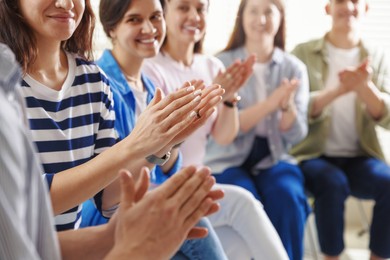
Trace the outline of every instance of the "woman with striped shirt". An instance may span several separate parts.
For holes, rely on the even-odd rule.
[[[19,89],[26,102],[26,112],[32,135],[44,168],[44,175],[49,187],[58,230],[77,228],[81,220],[81,203],[94,196],[96,207],[104,213],[115,207],[119,202],[119,184],[116,180],[118,169],[126,168],[137,174],[145,163],[145,157],[159,152],[162,148],[175,145],[178,140],[177,136],[183,136],[183,130],[194,124],[200,123],[192,116],[197,102],[191,102],[196,96],[193,89],[182,89],[164,100],[158,94],[141,116],[131,135],[116,145],[116,135],[114,130],[115,114],[113,108],[113,102],[108,80],[96,65],[88,61],[92,52],[92,35],[95,21],[89,0],[40,0],[32,2],[25,0],[15,1],[7,0],[1,2],[0,8],[0,41],[11,47],[24,72],[22,85]],[[179,118],[168,117],[173,111],[179,111]]]

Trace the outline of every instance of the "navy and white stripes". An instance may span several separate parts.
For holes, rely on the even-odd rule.
[[[61,90],[57,91],[41,84],[28,75],[24,77],[22,84],[21,91],[26,101],[28,119],[33,139],[35,143],[50,187],[53,174],[79,165],[89,160],[115,143],[116,139],[114,128],[115,115],[112,96],[107,79],[95,64],[87,62],[68,53],[69,72]],[[80,216],[81,206],[78,206],[61,215],[56,217],[57,229],[62,230],[72,228],[77,228]]]

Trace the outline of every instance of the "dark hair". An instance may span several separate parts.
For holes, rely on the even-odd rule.
[[[241,0],[237,14],[234,28],[227,45],[223,51],[228,51],[240,47],[245,44],[246,38],[243,26],[243,13],[246,6],[248,0]],[[270,0],[278,9],[281,15],[281,19],[280,23],[279,28],[274,38],[274,46],[279,48],[283,50],[285,49],[286,28],[285,21],[285,7],[282,0]]]
[[[205,37],[205,33],[202,38],[199,41],[195,43],[193,51],[195,53],[202,53],[203,51],[203,44]],[[162,48],[166,45],[168,36],[168,34],[167,33],[162,44]],[[163,6],[164,12],[165,10],[165,3]],[[162,0],[162,2],[168,1],[170,0]],[[208,1],[208,7],[210,2],[211,1]]]
[[[105,33],[107,37],[111,38],[110,33],[117,25],[123,18],[128,9],[132,2],[132,0],[102,0],[100,1],[99,10],[99,17]],[[163,8],[165,4],[165,0],[160,0],[160,2]]]
[[[38,53],[35,36],[31,33],[31,29],[20,12],[19,0],[0,0],[0,42],[1,42],[9,46],[14,53],[24,72],[28,71],[28,65],[32,63],[36,60]],[[75,53],[86,59],[92,59],[92,40],[95,23],[95,17],[90,4],[90,0],[85,0],[85,9],[80,23],[73,34],[69,39],[62,42],[62,48],[66,51]]]

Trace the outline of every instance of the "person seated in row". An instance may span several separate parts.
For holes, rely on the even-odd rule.
[[[239,130],[238,109],[234,104],[236,100],[238,90],[252,73],[252,67],[255,61],[255,56],[251,55],[243,60],[226,64],[227,68],[216,58],[202,53],[204,36],[206,32],[208,11],[210,0],[165,0],[164,15],[167,28],[167,32],[160,52],[145,60],[141,71],[152,80],[156,86],[160,86],[167,95],[176,91],[177,86],[184,81],[194,79],[202,79],[207,86],[217,83],[221,85],[225,91],[223,98],[224,103],[220,103],[211,118],[200,128],[187,138],[179,148],[183,156],[183,166],[194,165],[200,167],[204,165],[203,161],[205,156],[207,139],[211,136],[222,145],[232,143]],[[219,237],[229,259],[288,259],[280,239],[266,214],[260,202],[255,199],[251,193],[244,189],[234,185],[219,184],[214,187],[224,189],[225,197],[220,201],[221,209],[218,213],[209,218]],[[198,116],[203,117],[203,110],[198,110]],[[160,27],[156,26],[149,29],[156,28],[157,35]],[[146,22],[145,16],[142,21]]]
[[[370,231],[370,240],[371,260],[390,258],[390,226],[388,222],[390,215],[390,168],[385,160],[376,131],[376,125],[390,130],[390,66],[383,51],[371,45],[360,37],[360,23],[369,9],[367,0],[329,0],[325,8],[326,14],[330,16],[332,21],[331,29],[322,37],[296,46],[292,53],[306,64],[309,72],[310,86],[309,133],[306,139],[295,147],[291,152],[300,162],[300,166],[305,176],[307,189],[314,195],[315,201],[314,208],[320,246],[326,260],[338,259],[344,248],[344,218],[345,202],[349,195],[364,199],[374,199],[375,203]]]
[[[279,234],[290,259],[299,260],[303,258],[303,242],[305,223],[310,210],[305,193],[304,184],[304,176],[293,157],[288,154],[290,147],[301,141],[307,134],[307,114],[309,95],[307,72],[305,65],[295,57],[285,52],[285,8],[281,0],[242,0],[239,6],[235,25],[228,44],[224,51],[216,56],[226,65],[238,59],[244,59],[255,52],[257,58],[253,74],[239,91],[242,100],[238,101],[240,132],[231,145],[222,146],[212,139],[208,142],[205,165],[210,166],[218,183],[233,184],[246,188],[253,193],[255,197],[263,203],[265,211]]]
[[[136,185],[133,177],[126,169],[119,172],[121,187],[121,205],[115,217],[106,225],[56,233],[54,227],[54,218],[47,186],[41,176],[42,168],[26,128],[23,101],[18,92],[20,77],[19,67],[7,45],[0,44],[0,122],[0,142],[3,146],[0,150],[0,227],[0,259],[7,259],[112,259],[155,259],[159,258],[168,259],[176,252],[185,239],[206,236],[207,230],[192,227],[204,216],[218,210],[218,205],[213,201],[223,195],[210,190],[215,182],[206,168],[197,170],[192,166],[180,171],[159,187],[144,196],[149,184],[148,169],[144,168]]]
[[[109,81],[96,65],[87,60],[91,53],[94,18],[89,1],[78,0],[36,1],[32,4],[28,1],[23,0],[16,3],[7,0],[0,3],[0,15],[7,25],[0,28],[0,41],[8,44],[14,52],[23,70],[22,86],[18,88],[26,102],[26,113],[32,137],[37,147],[49,187],[58,230],[77,229],[80,223],[82,210],[81,203],[94,196],[96,205],[105,215],[117,208],[120,197],[118,170],[122,168],[128,169],[137,174],[146,163],[145,158],[158,153],[164,148],[173,146],[201,125],[208,117],[198,120],[193,116],[200,103],[192,101],[198,98],[199,94],[194,95],[195,89],[182,89],[162,100],[161,95],[157,95],[139,119],[131,134],[122,141],[116,144],[116,135],[114,130],[115,116]],[[209,101],[205,109],[210,115],[214,107]],[[213,95],[218,96],[218,91],[203,96],[210,99]],[[173,110],[181,114],[175,118],[170,117]]]

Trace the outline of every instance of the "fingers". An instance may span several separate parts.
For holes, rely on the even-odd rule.
[[[195,86],[195,89],[197,89],[197,86],[200,86],[198,85],[203,83],[203,80],[194,80],[196,79],[189,81],[185,82],[181,88],[183,89],[183,88],[185,89],[191,86]]]
[[[140,178],[138,180],[136,184],[135,197],[135,202],[138,202],[144,196],[147,191],[149,187],[150,177],[150,172],[148,168],[147,167],[143,167],[141,170]]]
[[[203,91],[202,95],[202,99],[196,108],[191,106],[193,112],[190,117],[185,118],[169,128],[166,135],[170,135],[181,132],[189,126],[193,129],[187,133],[189,134],[195,131],[199,126],[205,122],[205,119],[209,118],[214,111],[217,104],[222,100],[222,96],[225,91],[218,85],[214,84]],[[173,112],[172,112],[168,118],[175,120],[181,112],[178,110]]]
[[[175,195],[177,191],[177,190],[182,189],[182,186],[195,174],[196,170],[197,169],[193,166],[189,166],[182,169],[176,173],[161,185],[151,192],[157,192],[162,193],[159,195],[163,198],[169,198]]]
[[[247,68],[252,68],[252,67],[255,63],[257,58],[255,54],[251,54],[243,63]]]
[[[215,178],[209,175],[211,170],[204,168],[195,173],[194,177],[198,177],[197,180],[194,180],[193,183],[189,184],[187,188],[187,192],[191,191],[192,195],[186,197],[189,198],[183,202],[185,202],[180,210],[180,214],[184,214],[186,216],[192,213],[196,207],[201,204],[204,199],[206,198],[215,182]],[[177,198],[180,203],[184,198],[180,197],[182,198]]]
[[[369,67],[370,62],[370,58],[368,56],[367,59],[366,57],[360,65],[359,64],[358,70],[365,70],[363,71],[367,70],[368,66]]]
[[[224,91],[223,89],[216,89],[204,98],[196,109],[198,110],[201,116],[208,113],[208,111],[213,109],[214,108],[221,102]]]
[[[186,219],[183,224],[183,225],[185,228],[189,228],[193,227],[196,223],[198,223],[200,219],[208,213],[213,204],[212,200],[210,198],[206,198],[201,204],[201,205],[192,212]]]
[[[207,110],[217,105],[222,99],[222,95],[224,94],[224,90],[220,85],[214,84],[204,90],[202,94],[202,99],[197,108],[195,109],[200,110],[204,108],[206,108],[205,110]],[[205,111],[204,112],[203,110],[203,115],[205,112]]]
[[[217,203],[214,202],[210,207],[208,211],[209,212],[206,212],[205,216],[208,216],[213,214],[220,210],[220,208],[221,206]]]
[[[160,102],[162,99],[162,90],[160,88],[156,88],[155,94],[149,105],[149,106],[153,106]]]
[[[133,178],[129,171],[123,169],[119,171],[120,178],[121,194],[120,206],[125,209],[132,207],[134,203],[135,197],[135,187]]]
[[[198,239],[206,237],[208,234],[208,230],[207,228],[199,227],[193,227],[189,232],[187,236],[187,239]]]
[[[210,170],[206,168],[203,168],[195,172],[188,181],[184,183],[180,189],[176,191],[176,193],[172,196],[172,200],[176,205],[180,205],[180,209],[184,208],[187,209],[186,206],[190,207],[199,206],[199,200],[203,200],[207,195],[211,189],[210,182],[210,174],[211,176]],[[194,204],[188,205],[188,200],[194,201],[198,201],[198,204]],[[213,180],[211,178],[211,183]]]
[[[160,117],[170,119],[166,123],[165,127],[169,127],[174,124],[181,121],[185,118],[189,116],[190,114],[200,102],[202,98],[202,90],[201,90],[203,83],[198,81],[196,84],[191,86],[186,89],[181,89],[169,95],[159,103],[163,103]],[[166,103],[166,106],[163,105]]]
[[[215,190],[210,191],[208,195],[206,196],[208,197],[215,201],[215,200],[219,200],[223,198],[224,196],[224,191],[219,189]]]
[[[181,88],[176,91],[172,93],[171,93],[159,102],[154,106],[155,110],[158,110],[163,112],[163,118],[170,114],[174,111],[181,108],[187,104],[191,104],[192,103],[190,102],[195,100],[195,102],[199,100],[198,96],[201,94],[200,91],[196,90],[194,85],[192,85],[187,87]]]
[[[232,77],[233,78],[237,73],[240,70],[241,66],[241,61],[237,60],[238,61],[233,62],[226,70],[223,74],[224,74],[224,77],[228,78]]]

